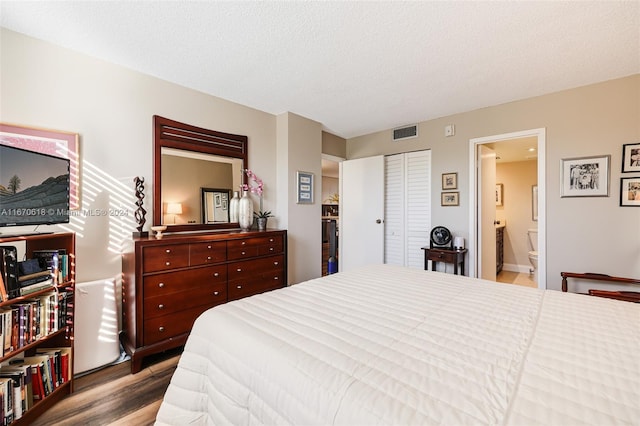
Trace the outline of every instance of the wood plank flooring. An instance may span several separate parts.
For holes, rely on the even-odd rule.
[[[181,352],[181,348],[144,359],[143,369],[135,375],[130,374],[130,360],[83,376],[75,381],[74,392],[41,416],[32,424],[36,426],[58,425],[63,426],[81,425],[94,426],[134,426],[153,425],[163,397],[177,364]]]

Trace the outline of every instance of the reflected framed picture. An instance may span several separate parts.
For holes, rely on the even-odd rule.
[[[623,147],[623,152],[622,159],[623,157],[622,170],[623,173],[630,172],[640,172],[640,143],[624,144]]]
[[[297,171],[297,204],[314,204],[314,174],[310,172]]]
[[[459,206],[459,192],[442,192],[441,195],[441,206]]]
[[[503,184],[499,183],[500,184],[496,184],[495,194],[496,206],[503,206]]]
[[[609,196],[610,155],[562,159],[561,162],[561,197],[605,197]]]
[[[457,175],[456,171],[451,173],[443,173],[442,176],[442,189],[445,190],[451,190],[456,189],[458,188],[457,183]]]
[[[50,155],[70,160],[70,209],[75,210],[80,208],[80,188],[79,184],[80,174],[78,150],[78,145],[79,135],[76,133],[54,130],[29,127],[5,123],[0,123],[0,144]]]
[[[640,177],[633,177],[629,178],[621,178],[620,201],[620,206],[640,207]]]

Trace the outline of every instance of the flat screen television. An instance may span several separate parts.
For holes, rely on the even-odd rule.
[[[69,223],[70,192],[70,160],[9,146],[0,145],[0,227],[31,225]]]

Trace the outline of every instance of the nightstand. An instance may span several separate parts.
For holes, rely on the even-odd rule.
[[[428,270],[428,261],[432,261],[432,271],[436,271],[436,263],[439,262],[450,263],[454,265],[454,274],[458,274],[458,265],[460,265],[460,275],[465,275],[465,255],[468,250],[466,249],[455,250],[439,249],[427,247],[423,247],[420,249],[424,250],[424,270]]]

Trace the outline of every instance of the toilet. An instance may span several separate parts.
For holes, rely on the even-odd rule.
[[[530,271],[534,276],[535,281],[537,282],[538,255],[538,233],[537,229],[528,229],[527,233],[528,235],[529,246],[531,250],[528,253],[529,260],[532,266]]]

